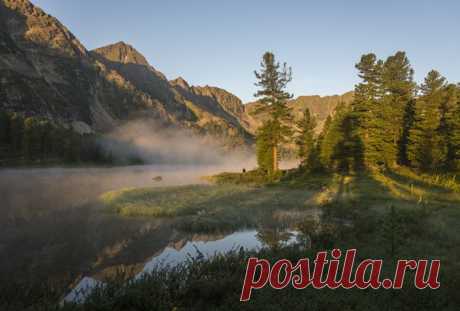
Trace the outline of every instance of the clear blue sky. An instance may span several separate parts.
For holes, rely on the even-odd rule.
[[[460,0],[387,0],[383,1],[363,0],[310,1],[230,0],[223,1],[213,0],[177,0],[173,1],[145,0],[128,1],[114,0],[32,0],[32,2],[59,19],[90,49],[123,40],[142,52],[152,65],[171,79],[181,76],[194,85],[214,85],[227,89],[246,101],[250,101],[255,90],[253,70],[258,68],[261,55],[267,50],[273,51],[279,60],[288,62],[293,69],[293,80],[289,88],[295,96],[310,94],[328,95],[342,93],[352,89],[357,80],[354,65],[363,53],[372,52],[383,58],[398,50],[406,51],[415,70],[415,78],[419,82],[431,68],[437,69],[452,82],[460,82]]]

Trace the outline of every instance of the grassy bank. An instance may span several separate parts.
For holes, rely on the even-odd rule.
[[[255,227],[266,218],[270,216],[277,210],[303,210],[312,207],[310,200],[314,192],[304,189],[293,189],[285,187],[259,187],[252,184],[236,184],[221,183],[212,185],[197,185],[161,188],[126,189],[107,193],[101,196],[100,200],[108,210],[126,216],[176,217],[175,226],[182,230],[196,232],[205,232],[236,229],[246,227]]]
[[[227,199],[237,195],[243,195],[251,190],[251,187],[229,185],[220,187],[201,185],[192,185],[190,186],[166,187],[157,187],[134,189],[124,189],[103,194],[100,198],[107,208],[123,216],[141,216],[168,217],[188,215],[196,214],[202,212],[207,212],[215,208],[215,205],[226,207],[232,203]],[[214,206],[209,205],[215,200]]]

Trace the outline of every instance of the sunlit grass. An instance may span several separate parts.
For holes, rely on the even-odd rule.
[[[226,204],[226,198],[239,194],[242,194],[251,190],[248,186],[229,185],[223,186],[192,185],[191,186],[169,187],[157,187],[133,189],[132,188],[108,192],[100,196],[101,202],[108,208],[124,216],[144,216],[167,217],[187,215],[195,214],[199,212],[205,212]],[[216,203],[211,204],[212,200]]]
[[[439,175],[434,175],[419,174],[407,168],[401,168],[388,174],[374,173],[372,177],[381,184],[381,186],[387,189],[391,195],[392,199],[414,202],[418,204],[433,204],[438,203],[442,204],[455,203],[460,203],[460,194],[456,177]]]

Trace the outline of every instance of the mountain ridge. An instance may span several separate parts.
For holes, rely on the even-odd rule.
[[[52,119],[60,124],[69,124],[77,131],[107,132],[125,123],[139,118],[146,119],[164,126],[186,129],[199,135],[210,136],[231,148],[243,145],[253,145],[254,135],[266,116],[254,112],[257,103],[244,104],[238,97],[224,89],[214,86],[192,86],[182,77],[171,80],[150,64],[142,53],[128,43],[120,41],[91,50],[87,49],[61,22],[26,0],[0,0],[0,107],[7,111],[20,113],[26,116],[38,116]],[[293,109],[295,115],[300,115],[307,106],[322,120],[332,112],[339,99],[333,96],[329,99],[302,96],[288,103]]]
[[[130,45],[122,41],[90,51],[64,26],[58,20],[26,0],[0,0],[0,72],[2,77],[0,81],[0,107],[7,111],[20,113],[25,116],[38,116],[51,119],[61,124],[79,124],[78,128],[89,128],[98,132],[107,132],[123,123],[138,118],[147,119],[165,126],[183,128],[201,135],[210,135],[221,141],[223,145],[251,144],[252,138],[239,123],[239,121],[224,114],[214,115],[213,111],[206,111],[206,118],[199,120],[191,108],[200,104],[186,102],[161,72],[149,64],[143,55]],[[207,129],[215,128],[213,134]]]

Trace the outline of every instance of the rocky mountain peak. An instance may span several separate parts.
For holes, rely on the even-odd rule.
[[[93,50],[94,53],[98,54],[108,60],[113,62],[125,64],[135,64],[139,65],[150,66],[145,57],[132,46],[122,41],[102,47]]]
[[[38,46],[46,48],[48,54],[56,54],[74,57],[81,57],[87,55],[87,50],[69,30],[56,19],[39,8],[35,6],[28,0],[0,0],[0,19],[3,23],[2,27],[18,45],[27,50],[34,49]]]
[[[190,88],[190,86],[186,80],[181,77],[179,77],[175,79],[170,81],[170,83],[174,86],[178,86],[186,90],[189,90]]]

